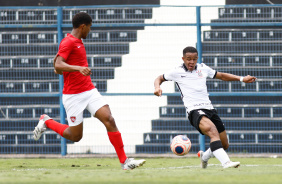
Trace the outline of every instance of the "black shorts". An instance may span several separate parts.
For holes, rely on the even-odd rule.
[[[197,129],[200,133],[204,135],[201,131],[199,127],[200,120],[202,119],[202,116],[206,116],[208,118],[213,122],[217,129],[219,133],[223,132],[225,129],[224,125],[217,113],[218,112],[214,109],[210,110],[206,109],[196,109],[198,110],[194,110],[190,111],[188,118],[190,122],[191,125]]]

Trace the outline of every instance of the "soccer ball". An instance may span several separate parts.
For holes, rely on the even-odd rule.
[[[174,137],[171,142],[170,147],[173,153],[179,156],[183,156],[189,153],[191,146],[191,142],[189,138],[185,135],[178,135]]]

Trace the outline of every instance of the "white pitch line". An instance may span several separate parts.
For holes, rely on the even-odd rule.
[[[200,164],[199,166],[187,166],[175,167],[159,168],[141,168],[144,169],[149,169],[160,170],[173,169],[177,169],[192,168],[201,168]],[[282,165],[248,165],[250,164],[242,165],[241,163],[240,167],[244,166],[247,167],[258,167],[265,166],[269,166],[274,167],[272,166],[277,167],[282,167]],[[211,166],[221,166],[221,164],[209,164],[208,166],[210,167]]]

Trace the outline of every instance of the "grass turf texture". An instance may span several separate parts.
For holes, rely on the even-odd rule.
[[[199,158],[191,157],[180,157],[178,158],[147,158],[146,164],[142,167],[132,170],[125,171],[121,169],[118,159],[114,158],[71,158],[49,159],[0,159],[0,183],[53,183],[115,183],[192,183],[196,184],[201,183],[244,183],[248,184],[253,183],[268,183],[275,184],[281,183],[282,179],[282,158],[232,158],[232,160],[241,162],[241,166],[237,168],[222,169],[218,161],[214,158],[209,161],[209,165],[207,169],[200,168],[200,162]]]

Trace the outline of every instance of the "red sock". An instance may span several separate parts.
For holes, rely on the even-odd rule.
[[[118,130],[117,132],[108,132],[109,139],[112,144],[114,147],[116,151],[118,157],[120,161],[120,163],[124,163],[127,158],[127,157],[124,151],[124,147],[122,139],[121,134]]]
[[[59,123],[53,120],[54,119],[48,119],[50,120],[46,120],[45,123],[48,128],[51,129],[59,134],[63,137],[64,130],[69,127],[68,125]]]

